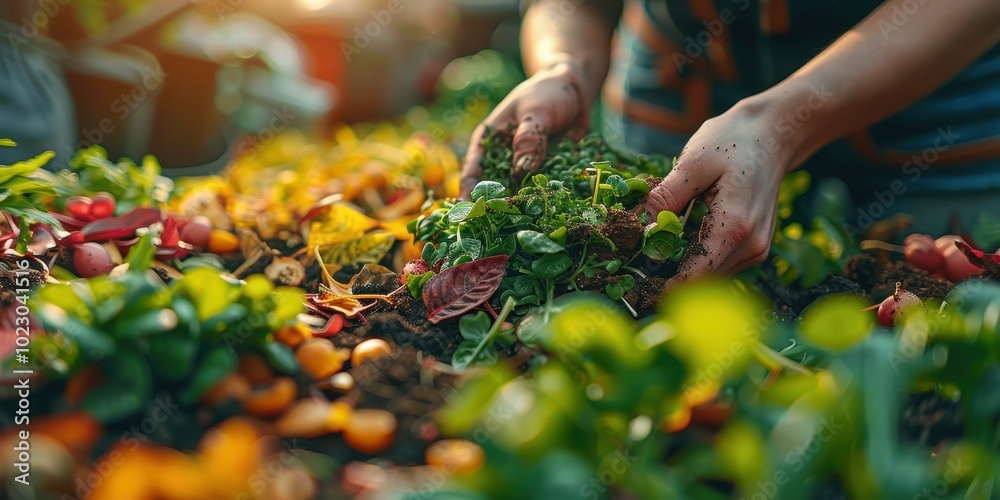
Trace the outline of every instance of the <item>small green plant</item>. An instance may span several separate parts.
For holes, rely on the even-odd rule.
[[[243,283],[228,282],[217,271],[206,268],[194,269],[168,286],[144,271],[140,256],[131,256],[131,261],[138,269],[115,277],[103,276],[66,283],[48,283],[39,288],[29,303],[48,335],[35,340],[50,346],[36,346],[36,352],[49,354],[45,364],[53,376],[69,376],[88,369],[98,369],[102,383],[88,392],[81,403],[84,409],[104,421],[116,421],[138,412],[152,397],[154,389],[171,388],[182,403],[192,404],[217,382],[236,369],[238,353],[249,351],[261,353],[279,370],[290,373],[297,371],[294,355],[288,347],[273,340],[272,332],[293,322],[303,309],[302,291],[294,288],[277,288],[263,275],[252,276]],[[151,253],[152,245],[143,245],[136,253]]]
[[[59,222],[48,213],[43,200],[56,194],[53,184],[36,174],[54,155],[50,150],[33,158],[7,166],[0,166],[0,210],[3,214],[11,231],[0,236],[0,243],[16,237],[17,249],[22,253],[31,237],[30,225],[37,222],[48,224],[55,227],[60,227]],[[17,144],[8,139],[0,139],[0,147],[11,147]]]

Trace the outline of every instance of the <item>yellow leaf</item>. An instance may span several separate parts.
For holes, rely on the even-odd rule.
[[[393,234],[386,231],[375,231],[347,241],[325,246],[321,246],[319,251],[323,261],[328,265],[339,265],[373,263],[377,263],[388,253],[395,241]]]
[[[408,232],[407,225],[413,219],[417,218],[417,215],[407,215],[396,219],[381,221],[380,226],[394,235],[397,240],[404,241],[408,241],[412,239],[413,235]]]
[[[17,143],[14,141],[8,138],[0,138],[0,146],[11,147],[16,147]]]
[[[307,246],[311,248],[318,246],[323,247],[348,242],[362,237],[364,233],[378,226],[378,222],[345,204],[341,203],[333,203],[327,207],[325,211],[317,215],[310,223]],[[332,265],[337,262],[327,261]]]
[[[350,295],[336,293],[322,286],[319,295],[315,302],[326,308],[334,310],[343,314],[348,317],[352,317],[366,308],[359,300]]]

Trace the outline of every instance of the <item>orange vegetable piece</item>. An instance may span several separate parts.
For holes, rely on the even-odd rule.
[[[312,334],[307,325],[300,323],[293,325],[283,326],[273,333],[276,340],[285,344],[294,349],[300,346],[303,341],[312,338]]]
[[[395,416],[386,410],[374,409],[354,409],[343,432],[343,437],[347,445],[359,452],[369,454],[376,454],[384,451],[390,447],[394,441],[397,424]]]
[[[272,383],[265,388],[253,391],[243,400],[243,409],[252,415],[260,417],[271,417],[279,414],[286,410],[293,403],[297,396],[297,383],[290,377],[279,377],[274,379]]]
[[[240,247],[240,240],[235,234],[219,229],[213,229],[209,237],[208,244],[208,250],[213,253],[218,254],[225,254],[237,251]]]
[[[243,377],[239,372],[235,372],[228,375],[213,386],[200,399],[201,404],[209,407],[217,405],[225,401],[230,400],[242,401],[250,394],[251,388],[245,377]]]
[[[351,353],[349,349],[338,349],[327,339],[312,338],[302,342],[296,352],[296,357],[300,365],[315,381],[326,378],[341,370],[345,362],[350,359]]]
[[[444,439],[431,444],[425,452],[425,458],[428,465],[439,467],[456,474],[464,474],[473,472],[480,468],[485,461],[485,455],[481,447],[475,443],[464,439]]]

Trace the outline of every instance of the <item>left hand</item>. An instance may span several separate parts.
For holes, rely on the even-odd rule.
[[[763,262],[767,257],[775,226],[778,194],[782,178],[789,168],[793,154],[764,113],[738,105],[721,115],[705,122],[692,137],[678,159],[676,166],[659,185],[650,192],[644,208],[654,217],[663,209],[682,214],[692,199],[702,194],[709,210],[703,221],[698,240],[688,248],[677,274],[668,284],[668,289],[680,282],[716,273],[731,274],[749,266]]]

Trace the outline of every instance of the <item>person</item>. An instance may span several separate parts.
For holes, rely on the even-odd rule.
[[[10,0],[0,2],[0,89],[0,138],[15,140],[16,147],[0,147],[0,165],[8,165],[31,158],[48,150],[59,152],[69,151],[76,142],[76,118],[72,99],[60,63],[62,46],[45,35],[53,12],[43,10],[30,0]],[[63,165],[67,159],[60,156],[49,165]]]
[[[702,196],[709,208],[699,235],[708,252],[685,258],[669,285],[715,273],[732,273],[766,259],[775,226],[778,191],[783,175],[803,165],[817,177],[838,176],[848,183],[858,211],[847,221],[852,231],[861,231],[878,218],[898,212],[911,213],[917,229],[941,232],[954,212],[965,225],[983,210],[1000,212],[1000,3],[993,0],[942,2],[919,0],[627,0],[623,2],[575,0],[535,0],[525,8],[522,30],[523,61],[530,77],[507,96],[476,130],[463,166],[462,192],[468,193],[481,176],[479,139],[485,128],[515,124],[513,171],[516,177],[539,169],[547,143],[559,137],[577,138],[587,131],[591,107],[603,92],[603,133],[610,142],[637,152],[679,155],[675,167],[647,198],[645,209],[653,215],[663,210],[681,212],[694,197]]]

